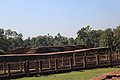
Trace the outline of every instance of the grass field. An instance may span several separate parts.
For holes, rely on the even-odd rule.
[[[49,75],[45,76],[35,77],[27,77],[16,79],[11,79],[14,80],[89,80],[94,77],[96,77],[102,74],[111,72],[115,71],[120,70],[120,68],[100,68],[98,69],[85,70],[79,71],[74,71],[66,73],[58,74]]]

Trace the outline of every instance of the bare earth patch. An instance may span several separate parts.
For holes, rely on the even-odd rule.
[[[112,72],[105,74],[103,74],[97,77],[90,79],[93,80],[120,80],[120,70]]]

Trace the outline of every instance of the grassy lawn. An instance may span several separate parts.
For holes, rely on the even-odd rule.
[[[99,76],[101,74],[107,73],[115,71],[120,70],[120,68],[100,68],[98,69],[85,70],[79,71],[75,71],[66,73],[58,74],[49,75],[45,76],[35,77],[28,77],[16,79],[13,80],[89,80],[94,77]]]

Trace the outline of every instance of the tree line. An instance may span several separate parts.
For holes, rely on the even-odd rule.
[[[0,29],[0,52],[5,52],[10,49],[24,47],[31,47],[46,46],[65,45],[77,45],[75,44],[86,45],[88,47],[92,47],[90,48],[97,47],[107,47],[111,48],[112,51],[120,51],[120,26],[118,26],[114,29],[108,28],[104,30],[96,30],[92,29],[89,25],[85,27],[84,27],[79,30],[78,29],[77,36],[76,38],[69,38],[65,36],[63,36],[59,33],[55,36],[49,35],[51,34],[44,35],[40,35],[36,37],[31,37],[33,38],[28,37],[28,38],[24,40],[23,37],[22,33],[18,33],[15,31],[9,30],[11,29],[5,30],[1,28]]]

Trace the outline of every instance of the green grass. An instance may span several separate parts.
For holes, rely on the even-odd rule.
[[[101,74],[107,73],[115,71],[120,70],[120,68],[101,68],[97,69],[86,70],[78,71],[74,71],[66,73],[58,74],[49,75],[45,76],[35,77],[27,77],[16,79],[14,80],[90,80],[91,78],[99,76]]]

